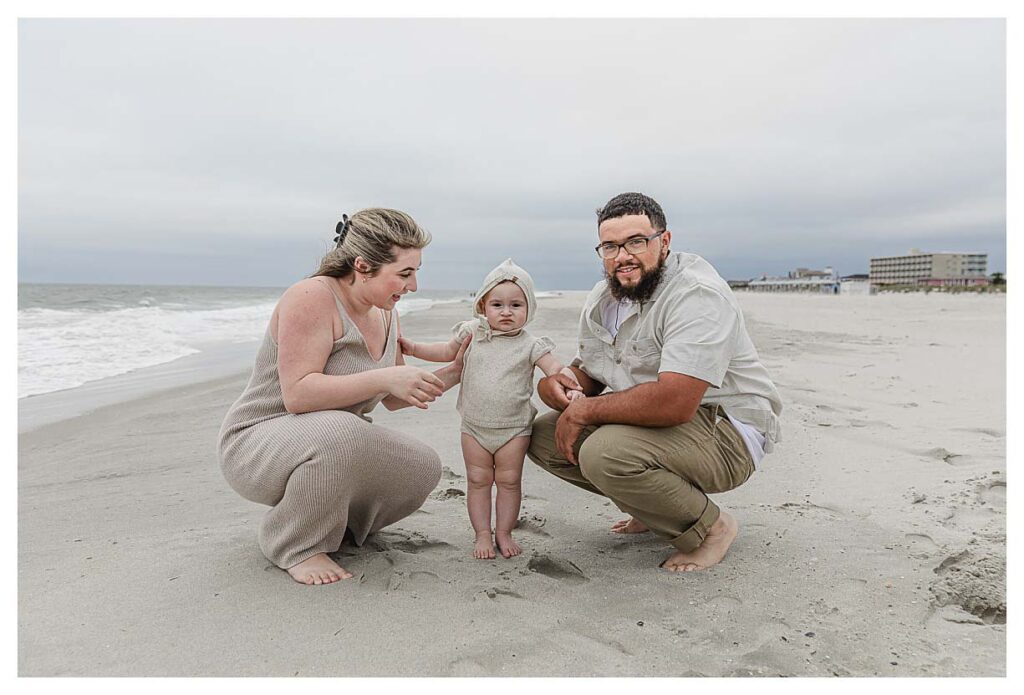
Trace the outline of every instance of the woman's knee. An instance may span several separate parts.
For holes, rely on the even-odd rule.
[[[429,446],[425,448],[420,464],[425,485],[428,493],[434,489],[440,480],[443,468],[439,454]]]
[[[412,499],[418,499],[422,502],[437,485],[442,475],[442,466],[440,456],[430,447],[424,445],[406,453],[404,457],[392,463],[401,467],[402,472],[401,479],[405,493]]]

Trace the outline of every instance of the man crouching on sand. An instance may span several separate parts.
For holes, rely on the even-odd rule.
[[[539,396],[554,410],[535,419],[529,458],[549,472],[584,489],[605,496],[631,517],[612,526],[615,533],[653,532],[666,538],[677,550],[660,566],[676,572],[705,569],[721,561],[738,533],[738,522],[706,496],[744,484],[779,437],[780,398],[747,333],[742,313],[728,285],[707,261],[694,254],[670,251],[671,234],[659,203],[640,193],[622,193],[598,210],[598,247],[606,278],[589,293],[580,319],[577,355],[571,366],[588,397],[569,401],[565,390],[575,385],[563,374],[543,378],[538,387]]]

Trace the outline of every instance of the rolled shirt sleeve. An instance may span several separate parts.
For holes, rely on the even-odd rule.
[[[694,377],[706,382],[715,388],[720,388],[733,356],[741,322],[737,309],[720,293],[703,285],[697,284],[683,292],[667,310],[663,327],[661,359],[658,371],[679,373]]]

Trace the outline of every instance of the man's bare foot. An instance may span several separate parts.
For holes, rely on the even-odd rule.
[[[319,553],[287,569],[288,574],[297,582],[308,585],[317,585],[328,584],[355,576],[343,568],[332,560],[324,553]]]
[[[481,531],[476,533],[476,537],[473,555],[476,559],[493,559],[496,557],[494,548],[492,541],[491,533],[488,529],[487,531]]]
[[[521,554],[521,548],[513,539],[510,531],[496,531],[495,536],[495,540],[500,551],[503,557],[508,558]]]
[[[631,516],[629,519],[617,521],[611,528],[612,533],[627,534],[636,534],[648,532],[650,529],[644,524]]]
[[[660,567],[673,571],[692,571],[706,569],[718,563],[723,559],[738,533],[738,524],[734,517],[722,510],[717,521],[713,524],[703,542],[696,550],[687,553],[677,552],[670,556]]]

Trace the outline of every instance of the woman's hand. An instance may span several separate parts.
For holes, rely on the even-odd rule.
[[[417,367],[407,365],[387,368],[386,386],[389,394],[402,401],[422,409],[427,409],[427,403],[432,402],[444,392],[445,386],[443,381],[432,373]]]
[[[464,366],[464,358],[466,351],[472,340],[472,336],[466,336],[460,345],[452,361],[437,371],[436,374],[444,380],[447,388],[451,388],[456,384],[460,383]]]
[[[456,355],[451,364],[452,369],[461,379],[461,375],[464,368],[464,357],[473,337],[470,335],[463,340]]]

